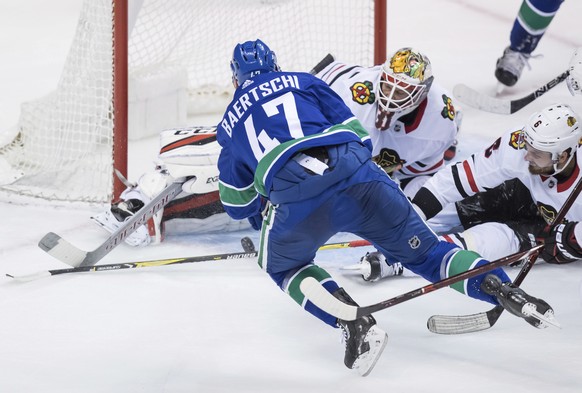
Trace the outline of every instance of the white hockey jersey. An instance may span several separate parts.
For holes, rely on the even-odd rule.
[[[459,201],[467,197],[494,187],[507,180],[517,178],[529,189],[533,200],[537,205],[539,211],[547,223],[552,223],[558,212],[570,194],[582,174],[580,170],[582,154],[576,154],[576,166],[572,174],[566,179],[550,176],[532,175],[528,170],[528,162],[524,159],[526,151],[519,137],[521,130],[506,133],[482,152],[475,154],[465,161],[446,167],[423,185],[436,197],[442,206]],[[568,221],[582,221],[582,201],[576,201],[565,216]]]
[[[434,173],[446,165],[443,158],[444,153],[455,141],[458,128],[455,109],[449,94],[441,87],[433,83],[427,98],[421,105],[418,114],[412,124],[406,125],[399,118],[392,118],[388,129],[381,131],[376,126],[378,92],[382,66],[364,67],[349,65],[339,62],[334,62],[316,75],[328,84],[339,95],[369,132],[373,146],[373,156],[380,156],[383,161],[382,166],[403,163],[402,169],[393,173],[393,178],[402,179]]]

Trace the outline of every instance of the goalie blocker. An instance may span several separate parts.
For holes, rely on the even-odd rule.
[[[112,204],[108,210],[90,218],[107,231],[112,233],[166,187],[177,179],[186,179],[182,187],[182,192],[162,210],[149,220],[147,225],[140,228],[125,239],[126,243],[135,246],[145,246],[149,244],[162,242],[167,229],[170,233],[195,233],[238,230],[249,227],[248,221],[236,221],[225,215],[218,193],[218,170],[216,165],[220,148],[216,140],[216,127],[192,127],[165,130],[160,135],[160,152],[154,170],[143,174],[136,184],[128,184],[128,188],[121,194],[120,200]]]

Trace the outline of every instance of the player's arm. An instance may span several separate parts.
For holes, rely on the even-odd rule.
[[[219,193],[221,201],[227,214],[234,219],[239,220],[255,216],[261,213],[262,209],[263,199],[254,187],[254,175],[246,168],[244,164],[234,160],[230,152],[230,145],[224,145],[222,149],[218,160],[219,178]]]
[[[517,144],[515,148],[511,145],[514,132],[510,133],[496,140],[493,144],[483,151],[473,155],[467,160],[447,166],[435,174],[416,194],[412,202],[425,219],[430,219],[440,212],[447,205],[462,200],[477,193],[497,186],[506,180],[517,177],[517,173],[513,167],[519,168],[514,163],[522,160],[521,156],[517,151]]]

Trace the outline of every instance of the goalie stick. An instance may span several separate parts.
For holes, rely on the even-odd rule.
[[[114,233],[109,236],[107,240],[93,251],[84,251],[71,244],[60,236],[52,232],[47,233],[40,241],[38,246],[50,255],[61,261],[74,267],[82,267],[93,266],[101,259],[122,242],[128,236],[141,226],[147,223],[147,220],[171,201],[182,191],[182,183],[176,182],[168,186],[158,195],[142,208],[119,228]]]
[[[528,95],[519,99],[507,100],[493,97],[480,93],[473,89],[463,84],[456,85],[453,89],[453,94],[461,101],[471,106],[484,111],[500,114],[512,114],[518,111],[532,102],[563,81],[568,77],[570,71],[565,71],[547,83]]]
[[[528,257],[542,249],[544,245],[539,245],[529,250],[516,253],[447,278],[372,305],[362,307],[349,305],[340,301],[324,288],[319,281],[312,277],[308,277],[301,281],[300,288],[303,293],[311,302],[324,311],[342,320],[351,321],[426,294],[487,272],[499,267],[511,264]]]
[[[173,258],[154,260],[108,264],[93,266],[81,266],[69,268],[49,270],[23,275],[6,274],[6,276],[22,282],[30,281],[55,275],[84,272],[93,272],[140,268],[146,267],[163,266],[178,264],[204,262],[224,260],[250,258],[257,257],[258,253],[251,239],[245,236],[241,241],[244,252],[219,254],[202,256]],[[364,240],[355,240],[353,241],[326,244],[320,247],[319,250],[327,250],[367,246],[372,244]]]
[[[439,334],[459,334],[475,332],[491,328],[498,320],[505,309],[501,306],[497,306],[488,311],[474,314],[454,316],[448,315],[435,315],[430,317],[427,322],[427,327],[431,332]],[[546,231],[551,230],[555,226],[562,222],[569,210],[576,200],[582,189],[582,177],[576,185],[555,218],[551,226],[547,226]],[[540,252],[535,252],[525,263],[513,282],[517,287],[521,284],[533,266]]]

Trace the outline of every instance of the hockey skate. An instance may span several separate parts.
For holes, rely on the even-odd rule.
[[[110,233],[113,233],[122,226],[123,222],[129,219],[140,209],[145,205],[140,199],[129,199],[129,200],[118,202],[111,205],[111,208],[91,218],[95,222]],[[143,225],[134,232],[125,238],[125,242],[132,246],[147,246],[151,241],[147,227]]]
[[[502,84],[509,87],[514,86],[520,77],[525,65],[529,65],[528,61],[531,55],[515,51],[514,51],[508,46],[504,51],[502,56],[497,61],[495,75],[498,81]]]
[[[385,257],[381,253],[376,251],[377,252],[370,252],[363,256],[358,264],[343,267],[342,270],[350,270],[355,271],[361,274],[364,281],[369,281],[374,282],[389,276],[399,276],[404,274],[404,268],[400,262],[396,262],[392,264],[388,264]]]
[[[498,277],[492,274],[488,274],[481,284],[481,289],[486,293],[495,297],[503,308],[512,314],[525,319],[528,323],[537,328],[546,328],[550,325],[558,327],[562,327],[555,318],[553,309],[544,300],[533,297],[529,295],[524,291],[510,282],[502,283]]]
[[[343,340],[345,344],[345,351],[344,364],[349,368],[355,370],[362,376],[367,376],[372,370],[383,351],[386,345],[388,337],[386,333],[376,325],[376,321],[371,315],[362,317],[353,321],[348,321],[338,320],[338,326],[343,330]],[[357,306],[357,303],[347,294],[343,288],[339,288],[333,295],[337,298],[345,303]]]

